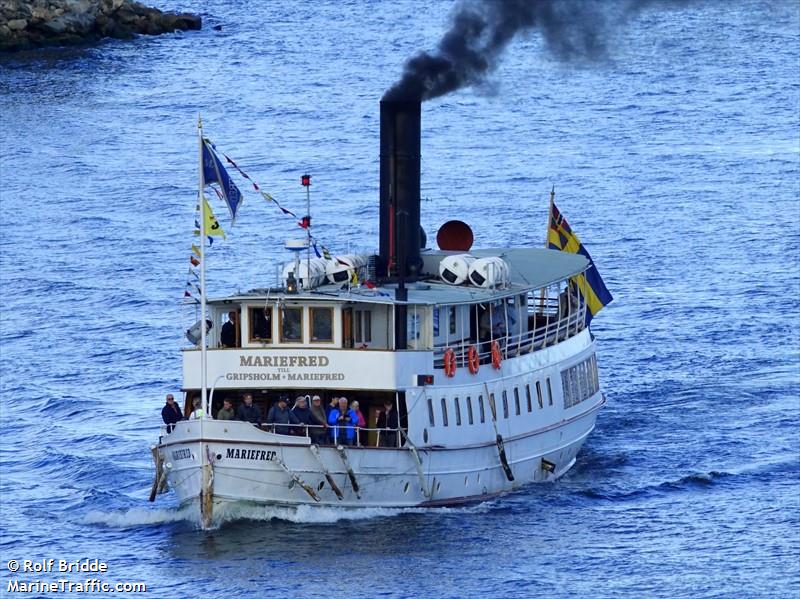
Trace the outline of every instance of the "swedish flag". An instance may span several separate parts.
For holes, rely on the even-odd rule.
[[[583,274],[572,278],[572,282],[587,301],[586,324],[589,324],[593,316],[597,314],[602,308],[614,299],[605,285],[590,255],[573,231],[554,203],[551,200],[550,221],[548,231],[548,248],[573,253],[580,254],[588,259],[590,266]]]

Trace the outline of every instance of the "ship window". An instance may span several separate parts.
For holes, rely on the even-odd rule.
[[[429,397],[427,401],[428,405],[429,421],[431,427],[435,426],[434,409],[433,410],[432,399],[430,398]]]
[[[371,311],[367,310],[354,310],[354,335],[356,343],[369,343],[372,341],[371,336]]]
[[[485,411],[483,399],[482,395],[479,395],[478,399],[480,418],[480,422],[483,423],[485,422]]]
[[[599,377],[597,367],[596,359],[596,355],[593,354],[591,358],[591,371],[593,382],[593,393],[598,392],[600,388],[599,383]]]
[[[580,400],[582,396],[578,374],[578,370],[577,365],[568,369],[570,381],[569,381],[571,390],[572,398],[572,405],[577,404]]]
[[[583,363],[583,371],[586,387],[586,398],[588,399],[593,393],[593,383],[591,373],[591,358],[587,358]]]
[[[548,395],[548,405],[552,406],[553,405],[553,401],[551,383],[549,376],[546,380],[547,391]]]
[[[442,397],[441,402],[442,418],[443,426],[448,426],[448,419],[447,410],[446,399]]]
[[[506,419],[508,419],[509,415],[507,392],[504,388],[502,394],[502,395],[503,411],[505,420]]]
[[[249,323],[249,342],[272,342],[272,307],[251,307],[248,309]]]
[[[332,325],[333,319],[333,308],[310,308],[311,334],[311,342],[333,342],[333,337]]]
[[[288,343],[295,343],[302,342],[303,338],[302,332],[303,328],[302,316],[303,314],[303,308],[299,307],[289,308],[280,309],[280,320],[281,342]]]
[[[565,409],[571,407],[573,403],[572,398],[572,393],[570,383],[569,375],[567,370],[561,372],[563,393],[564,401],[564,405]]]
[[[436,307],[434,307],[432,312],[433,328],[433,337],[439,337],[440,331],[440,309],[437,305]]]
[[[532,398],[531,394],[530,385],[526,383],[526,392],[527,406],[527,410],[529,413],[532,412]]]
[[[474,424],[473,415],[473,410],[472,406],[471,397],[468,396],[466,399],[467,408],[468,420],[469,424],[472,425]]]
[[[515,411],[516,415],[520,415],[521,411],[520,405],[520,401],[519,392],[517,386],[516,388],[515,386],[514,391]]]
[[[455,408],[456,424],[457,426],[461,426],[461,417],[460,402],[458,397],[455,397],[454,400]]]
[[[448,310],[448,326],[449,334],[456,334],[456,306],[450,306]]]
[[[540,409],[543,408],[543,397],[542,392],[541,385],[539,381],[536,381],[535,385],[536,387],[538,405]]]

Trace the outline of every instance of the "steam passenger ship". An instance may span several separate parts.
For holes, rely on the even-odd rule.
[[[202,397],[205,417],[178,422],[170,433],[165,426],[152,452],[157,466],[152,496],[171,487],[181,504],[198,503],[204,527],[213,525],[214,515],[228,502],[294,506],[388,507],[445,506],[485,500],[534,482],[555,480],[571,468],[605,401],[599,385],[594,339],[587,324],[587,294],[576,284],[592,265],[583,255],[542,248],[472,248],[472,231],[463,222],[451,221],[437,233],[438,249],[426,249],[420,222],[420,106],[419,102],[381,102],[380,215],[380,252],[373,256],[355,255],[333,260],[296,260],[284,269],[283,285],[209,300],[202,310],[211,325],[194,346],[183,350],[183,388],[187,415],[195,398]],[[281,430],[265,423],[268,409],[282,396],[319,395],[324,406],[340,395],[359,402],[367,424],[357,429],[352,446],[332,439],[314,444],[308,425]],[[259,423],[215,419],[225,399],[238,406],[249,393],[261,416]],[[388,401],[397,413],[397,427],[378,428],[377,417]],[[223,347],[220,330],[228,318],[236,326],[234,347]],[[349,285],[353,276],[371,285]]]

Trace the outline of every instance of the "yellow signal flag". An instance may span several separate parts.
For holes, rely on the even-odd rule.
[[[194,254],[199,257],[200,257],[200,249],[197,245],[193,244],[192,243],[191,249]]]
[[[218,221],[214,215],[210,205],[205,198],[203,198],[205,215],[205,233],[209,236],[221,236],[224,240],[227,236]]]

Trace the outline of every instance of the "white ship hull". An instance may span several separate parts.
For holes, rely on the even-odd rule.
[[[448,385],[407,390],[409,425],[408,437],[399,448],[314,446],[307,437],[272,434],[246,422],[203,419],[180,422],[172,433],[164,436],[157,450],[165,468],[167,482],[182,504],[193,502],[206,495],[215,514],[223,503],[238,502],[285,506],[388,507],[445,506],[484,500],[534,482],[551,481],[568,472],[587,436],[591,433],[604,399],[599,389],[575,405],[566,407],[558,373],[567,364],[579,362],[594,354],[594,345],[587,330],[556,346],[507,360],[500,371],[485,366],[477,376],[462,372]],[[448,427],[440,419],[433,427],[428,420],[428,402],[449,401],[457,396],[462,398],[458,424],[452,411]],[[524,386],[547,380],[552,389],[540,399],[534,390],[530,408]],[[494,411],[487,400],[479,414],[477,397],[494,395]],[[469,421],[464,401],[467,396],[472,398]],[[508,473],[497,440],[500,436]]]
[[[318,447],[319,461],[307,444],[287,444],[279,442],[278,435],[257,431],[248,423],[203,421],[185,422],[172,434],[176,437],[161,447],[162,457],[172,466],[168,470],[168,482],[182,504],[199,499],[203,484],[203,457],[207,452],[213,471],[213,496],[215,503],[245,501],[268,505],[316,505],[352,508],[385,507],[443,506],[484,500],[530,483],[553,480],[564,473],[574,464],[576,455],[593,429],[601,398],[595,406],[560,426],[505,441],[505,451],[515,480],[509,481],[500,460],[496,443],[460,449],[418,449],[424,475],[419,476],[413,454],[406,449],[343,447],[353,476],[352,480],[338,449],[331,446]],[[242,428],[249,428],[264,439],[260,441],[242,441]],[[323,466],[343,495],[340,500],[325,476]],[[312,491],[313,496],[280,465],[280,461]]]

